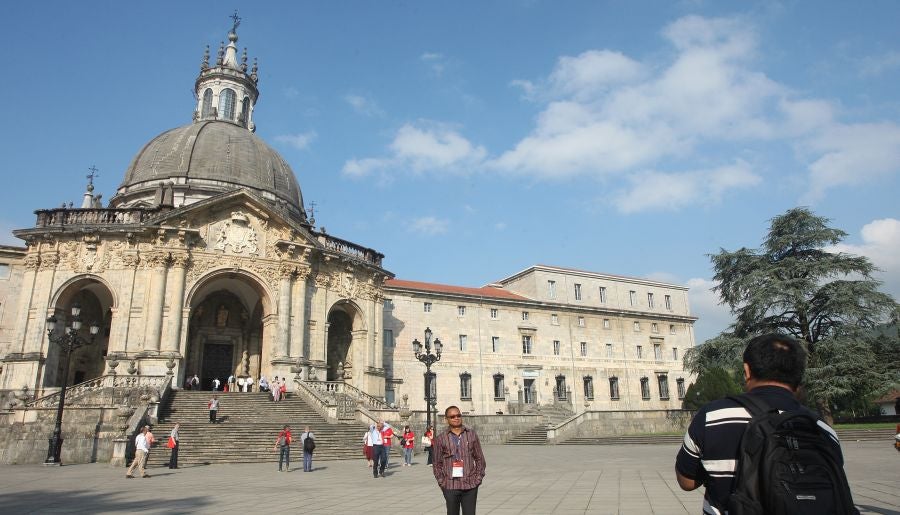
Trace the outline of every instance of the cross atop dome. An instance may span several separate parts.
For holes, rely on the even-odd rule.
[[[195,84],[195,94],[198,102],[194,115],[194,121],[209,120],[221,120],[239,125],[255,132],[255,125],[252,119],[253,109],[259,94],[257,87],[258,79],[258,66],[255,57],[251,71],[248,73],[248,59],[246,47],[239,59],[237,43],[238,39],[237,30],[242,20],[235,11],[231,17],[233,24],[227,35],[228,44],[221,43],[218,50],[215,66],[210,66],[209,46],[206,47],[200,66],[201,70]]]

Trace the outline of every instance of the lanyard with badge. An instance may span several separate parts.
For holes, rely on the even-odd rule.
[[[456,435],[451,432],[450,436],[455,448],[453,453],[452,470],[452,478],[463,478],[464,462],[461,458],[460,446],[463,439],[463,435]]]

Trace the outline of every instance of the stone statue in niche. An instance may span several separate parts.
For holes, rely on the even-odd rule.
[[[249,356],[248,351],[244,350],[242,354],[242,358],[241,362],[242,372],[244,376],[248,376],[250,371]]]
[[[216,323],[217,327],[226,327],[227,325],[230,313],[229,312],[225,305],[220,305],[217,312],[216,317]]]

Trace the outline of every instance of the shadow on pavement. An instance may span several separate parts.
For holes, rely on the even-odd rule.
[[[127,499],[127,493],[108,494],[93,492],[55,491],[38,490],[36,491],[24,491],[0,495],[0,505],[5,513],[47,512],[51,511],[56,512],[68,511],[89,513],[112,512],[136,512],[161,507],[154,506],[146,500],[135,501]],[[204,497],[186,497],[173,501],[166,501],[166,513],[171,514],[184,514],[195,513],[210,505],[211,501]]]
[[[900,515],[900,511],[897,511],[884,508],[871,506],[860,504],[856,504],[856,507],[862,512],[868,512],[875,513],[883,515]]]

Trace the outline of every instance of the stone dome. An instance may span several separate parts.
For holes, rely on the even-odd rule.
[[[301,191],[293,171],[281,156],[253,133],[237,124],[218,120],[202,120],[164,132],[147,143],[133,159],[116,194],[110,201],[110,207],[117,208],[151,204],[155,192],[161,183],[173,182],[176,206],[186,205],[223,192],[243,187],[276,204],[285,204],[291,213],[305,220]]]

